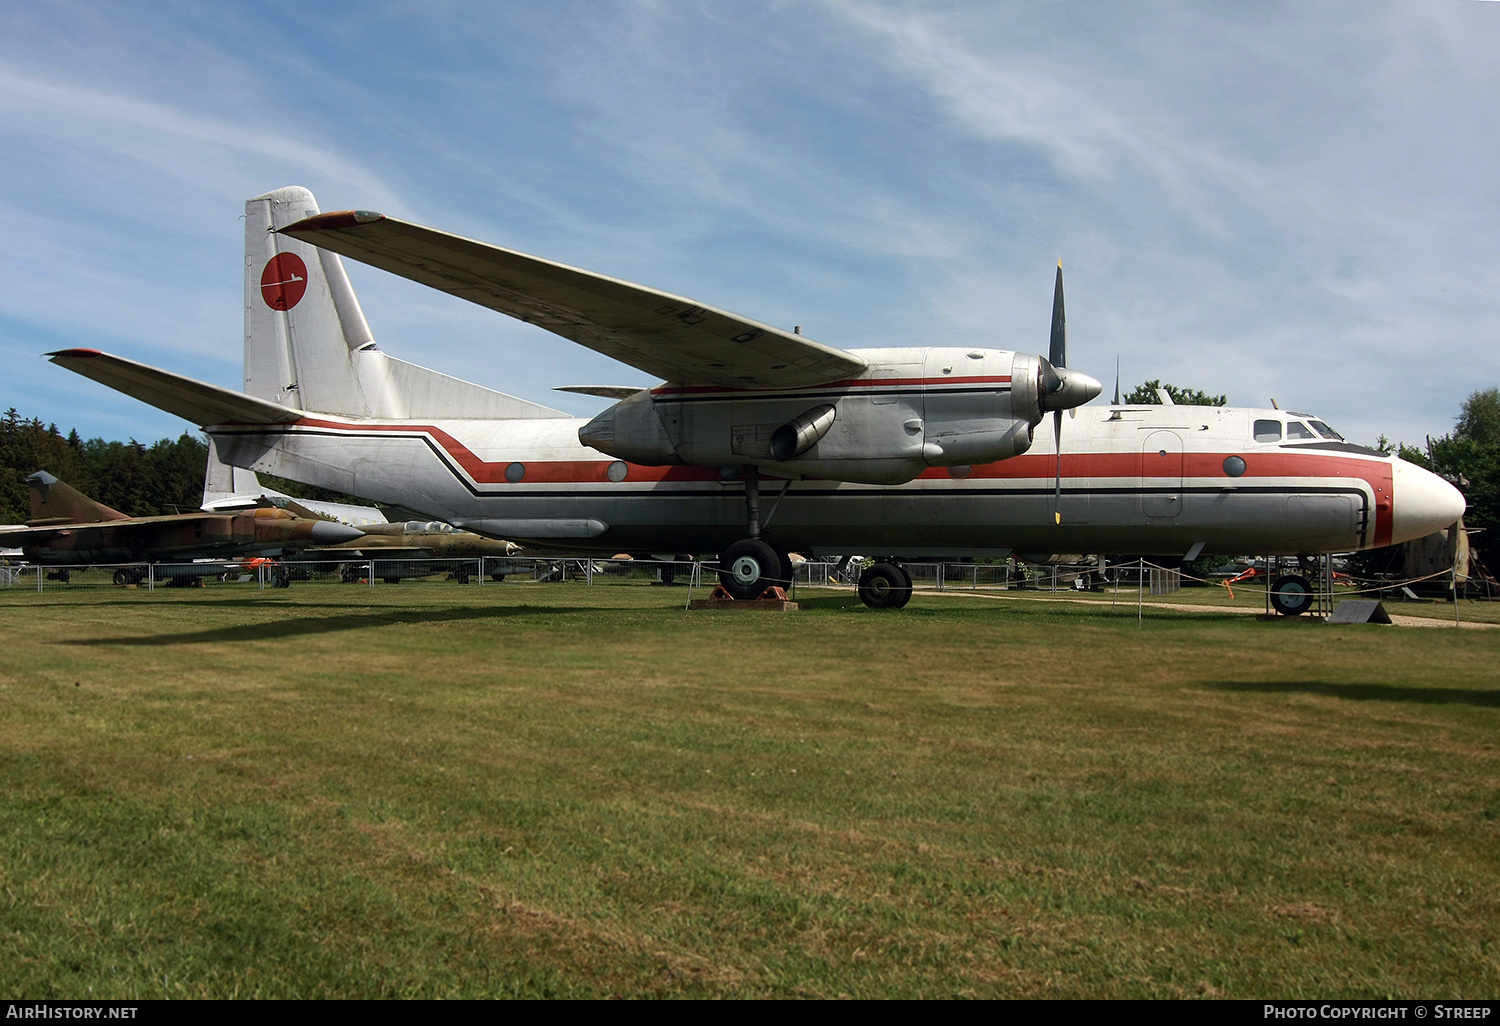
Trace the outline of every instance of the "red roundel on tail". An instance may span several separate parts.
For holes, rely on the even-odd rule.
[[[283,253],[275,256],[267,263],[261,278],[261,290],[265,301],[273,310],[286,311],[293,307],[302,299],[307,287],[307,268],[302,259],[293,253]]]

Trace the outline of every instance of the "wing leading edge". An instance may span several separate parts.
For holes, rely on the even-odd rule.
[[[805,387],[853,377],[867,367],[861,357],[685,298],[367,211],[342,211],[316,215],[282,228],[280,232],[533,324],[668,381],[750,388]]]

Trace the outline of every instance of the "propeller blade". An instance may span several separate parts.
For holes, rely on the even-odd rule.
[[[1059,259],[1055,285],[1050,346],[1048,360],[1055,367],[1066,367],[1066,320],[1065,316],[1062,265]]]

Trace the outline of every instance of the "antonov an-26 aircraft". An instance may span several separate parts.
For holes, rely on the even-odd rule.
[[[860,597],[870,607],[904,606],[912,586],[900,560],[929,555],[1071,552],[1312,554],[1384,546],[1446,529],[1463,513],[1464,499],[1451,485],[1422,469],[1345,441],[1315,418],[1283,411],[1162,405],[1083,407],[1101,391],[1096,379],[1067,368],[1060,271],[1049,357],[979,346],[842,350],[684,298],[363,210],[320,213],[312,193],[292,186],[254,198],[246,204],[245,389],[240,393],[85,348],[52,353],[53,361],[204,427],[227,463],[367,497],[545,552],[717,552],[722,585],[736,598],[753,598],[790,575],[787,552],[880,555],[860,580]],[[390,357],[378,349],[337,254],[343,254],[547,329],[665,380],[654,387],[579,386],[571,390],[619,400],[587,421]]]

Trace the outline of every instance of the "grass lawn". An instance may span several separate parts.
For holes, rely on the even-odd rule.
[[[1500,632],[1282,624],[1163,608],[1150,600],[1138,627],[1133,592],[1118,607],[919,594],[905,611],[870,612],[849,592],[802,592],[800,613],[683,612],[684,588],[567,584],[476,587],[431,581],[379,587],[297,584],[284,592],[227,584],[201,589],[0,592],[0,989],[16,997],[763,996],[1500,997]]]

